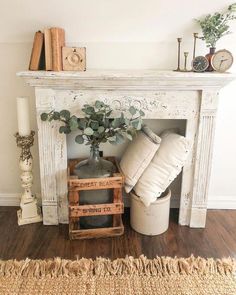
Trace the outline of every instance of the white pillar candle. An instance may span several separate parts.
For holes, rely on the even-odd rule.
[[[20,136],[26,136],[30,135],[31,130],[30,129],[29,109],[29,106],[28,99],[23,97],[18,97],[17,100],[17,109],[18,127],[18,131]]]

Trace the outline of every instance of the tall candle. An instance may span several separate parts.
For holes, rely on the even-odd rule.
[[[30,129],[29,109],[29,103],[27,98],[23,97],[18,97],[17,100],[17,109],[18,127],[18,131],[20,136],[26,136],[30,135],[31,130]]]

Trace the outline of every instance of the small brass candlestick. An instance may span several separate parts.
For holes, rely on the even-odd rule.
[[[42,216],[41,211],[37,204],[37,198],[32,194],[31,189],[33,181],[32,166],[33,168],[33,160],[32,155],[30,149],[33,145],[34,141],[34,136],[35,132],[31,131],[30,135],[26,136],[22,136],[17,133],[15,134],[17,146],[21,148],[21,152],[19,164],[21,171],[22,169],[21,178],[22,187],[24,190],[21,199],[20,205],[21,209],[17,211],[18,219],[18,225],[28,224],[42,221]]]
[[[189,52],[188,54],[188,52],[184,52],[185,61],[184,62],[184,71],[187,71],[187,60]]]
[[[188,70],[187,67],[187,61],[189,53],[190,52],[184,52],[184,69],[179,71],[182,72],[191,72],[191,70]]]
[[[198,38],[198,33],[193,33],[194,38],[194,42],[193,53],[193,60],[195,58],[196,48],[196,41]]]
[[[180,70],[180,45],[181,47],[182,38],[177,38],[178,44],[178,65],[176,70],[174,71],[179,72]]]
[[[181,71],[180,68],[180,52],[181,46],[182,38],[177,38],[178,44],[178,65],[176,70],[174,71]]]

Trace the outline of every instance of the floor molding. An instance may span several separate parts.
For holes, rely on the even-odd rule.
[[[236,209],[236,195],[234,196],[210,196],[208,200],[208,209]]]
[[[19,193],[13,193],[11,194],[7,193],[9,194],[0,193],[0,206],[15,206],[19,207],[20,206],[20,202],[21,194]],[[41,194],[36,193],[36,196],[39,200],[39,195]],[[39,201],[39,205],[41,202],[42,201]]]
[[[212,197],[214,196],[210,196],[208,202],[208,209],[236,209],[236,196],[218,196]],[[171,199],[171,208],[179,208],[179,197],[172,196]],[[130,207],[130,201],[128,196],[126,194],[124,197],[124,201],[125,207]]]
[[[17,193],[13,194],[7,194],[1,193],[0,196],[0,206],[19,206],[20,202],[20,196],[22,196],[18,193],[17,195]]]
[[[236,209],[236,196],[216,196],[214,197],[210,196],[208,202],[208,209]],[[0,206],[19,206],[21,194],[17,193],[10,194],[6,194],[0,193]],[[171,200],[171,208],[178,208],[179,206],[179,198],[174,196],[173,196]],[[126,194],[124,198],[125,207],[130,207],[130,203],[129,198]],[[41,194],[36,194],[37,197]]]

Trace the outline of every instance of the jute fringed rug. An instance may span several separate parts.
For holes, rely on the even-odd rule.
[[[229,258],[220,260],[208,259],[190,257],[186,259],[178,258],[158,257],[154,259],[148,259],[142,256],[136,259],[129,257],[112,261],[102,258],[97,258],[96,260],[86,259],[82,259],[74,261],[57,258],[52,260],[32,260],[28,259],[21,261],[10,260],[8,261],[0,261],[0,294],[9,295],[22,294],[54,294],[58,295],[63,294],[108,295],[115,294],[128,295],[151,294],[172,295],[187,294],[191,295],[200,294],[214,295],[218,294],[231,295],[236,295],[235,261]]]

